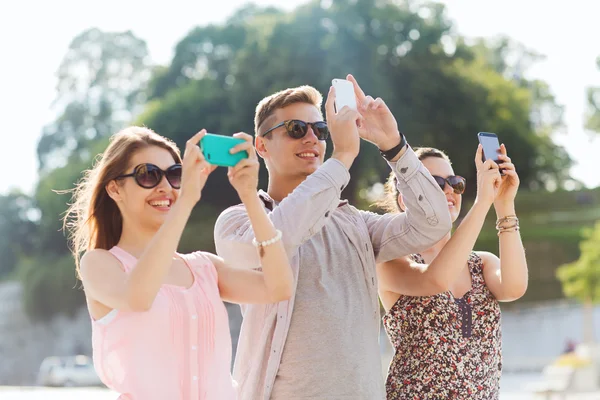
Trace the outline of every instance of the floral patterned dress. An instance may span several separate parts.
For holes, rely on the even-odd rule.
[[[486,286],[482,272],[483,262],[477,254],[471,253],[468,264],[472,280],[471,288],[461,299],[455,299],[451,292],[425,297],[401,296],[383,318],[385,329],[395,350],[386,381],[387,400],[427,400],[431,399],[492,400],[499,398],[499,383],[502,369],[501,350],[500,308],[498,302]],[[425,263],[420,255],[412,255],[416,262]]]

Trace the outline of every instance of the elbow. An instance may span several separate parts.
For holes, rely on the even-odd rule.
[[[512,293],[514,300],[517,300],[523,297],[527,291],[528,285],[526,281],[524,284],[520,285],[520,287],[515,288],[514,292]]]
[[[434,218],[435,223],[432,223],[432,219],[428,218],[429,226],[431,227],[427,236],[430,242],[426,244],[428,248],[436,244],[441,240],[449,233],[452,228],[452,221],[449,212],[441,214]]]
[[[289,300],[292,296],[292,289],[291,285],[282,285],[270,291],[269,296],[269,303],[276,303]]]
[[[502,301],[509,302],[515,301],[518,300],[524,296],[526,292],[528,287],[528,283],[524,282],[523,284],[517,285],[513,285],[512,287],[505,291]]]
[[[276,303],[289,300],[292,296],[293,292],[293,278],[290,270],[290,276],[272,287],[268,289],[268,299],[270,303]]]

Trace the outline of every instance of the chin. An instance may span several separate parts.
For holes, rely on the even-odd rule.
[[[459,210],[454,207],[449,207],[449,211],[451,218],[452,222],[454,223],[458,218],[460,213]]]

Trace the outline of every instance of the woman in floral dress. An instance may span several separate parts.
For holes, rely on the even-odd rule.
[[[527,266],[514,204],[520,180],[503,144],[499,156],[503,174],[493,160],[483,161],[481,145],[477,149],[476,159],[478,191],[474,204],[455,232],[420,254],[379,264],[378,273],[380,296],[386,313],[383,319],[385,328],[395,350],[386,381],[387,400],[406,399],[414,400],[441,399],[498,399],[502,364],[501,357],[500,301],[513,301],[525,294],[528,279]],[[449,159],[443,152],[429,147],[416,150],[418,156],[446,194],[449,210],[453,220],[458,218],[465,185],[465,179],[455,175]],[[500,258],[490,252],[472,251],[492,203],[496,212],[500,251]],[[395,182],[390,180],[387,186],[388,198],[383,204],[390,211],[405,211],[401,196],[395,189]]]

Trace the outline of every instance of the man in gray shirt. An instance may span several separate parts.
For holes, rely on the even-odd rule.
[[[259,194],[276,228],[282,231],[285,248],[290,258],[296,284],[294,295],[290,300],[274,304],[242,306],[243,320],[234,367],[234,378],[239,386],[241,400],[274,399],[376,400],[385,398],[379,343],[380,314],[377,293],[376,264],[424,250],[440,240],[452,228],[445,195],[405,141],[392,114],[383,101],[364,94],[352,76],[348,76],[355,86],[358,111],[345,107],[336,112],[334,108],[335,93],[331,88],[325,105],[327,123],[322,122],[321,105],[322,97],[313,87],[305,86],[281,91],[262,100],[257,106],[255,120],[255,148],[265,162],[269,172],[268,190]],[[358,210],[339,198],[349,179],[349,169],[358,154],[361,138],[370,141],[379,148],[398,179],[398,186],[409,211],[403,214],[383,215]],[[243,204],[226,209],[218,218],[215,228],[216,252],[233,266],[246,267],[251,259],[260,265],[253,242],[254,236]],[[330,133],[334,147],[332,157],[324,163],[326,142]]]

